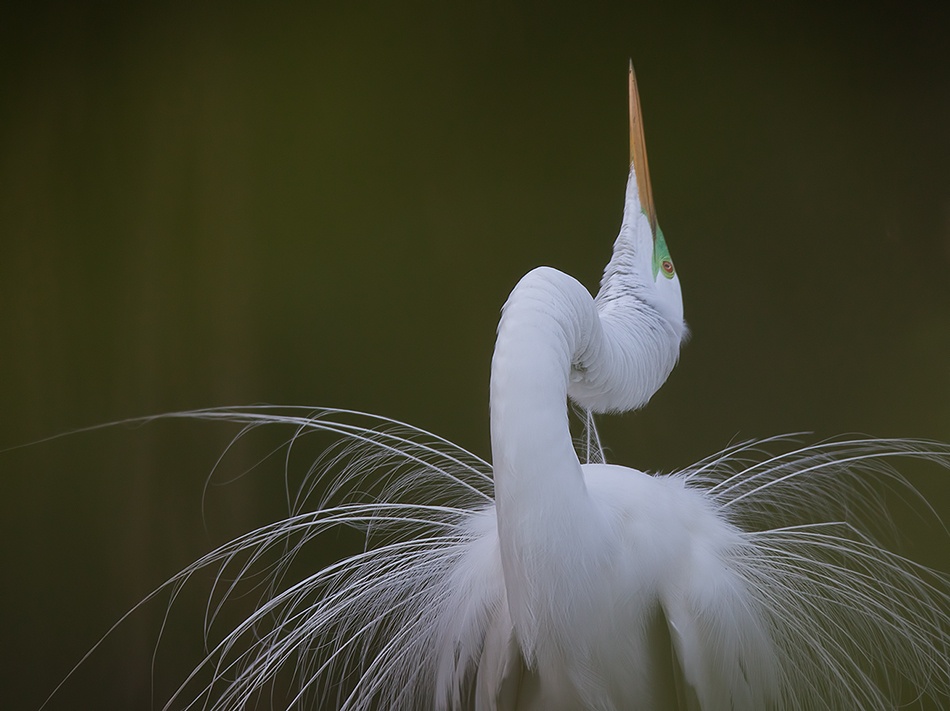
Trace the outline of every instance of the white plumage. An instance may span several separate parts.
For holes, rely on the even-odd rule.
[[[901,456],[950,465],[950,446],[906,440],[842,439],[804,446],[782,439],[736,445],[675,475],[654,475],[610,464],[581,463],[571,443],[567,399],[597,413],[643,407],[673,369],[685,331],[679,283],[655,219],[635,87],[631,85],[632,160],[623,223],[596,299],[574,279],[551,268],[536,269],[520,280],[504,308],[491,368],[492,466],[445,440],[400,423],[344,410],[218,409],[169,416],[234,421],[251,427],[275,422],[295,429],[287,449],[312,432],[332,432],[341,440],[312,468],[291,516],[240,538],[197,561],[166,584],[175,589],[201,568],[220,565],[218,594],[209,605],[209,629],[215,629],[218,612],[253,571],[267,573],[259,607],[209,646],[208,656],[169,704],[216,709],[244,708],[263,698],[273,705],[347,709],[650,710],[875,709],[926,699],[946,704],[950,690],[949,581],[889,550],[870,535],[861,517],[880,510],[875,481],[910,489],[890,463]],[[366,550],[298,579],[287,573],[301,549],[338,525],[366,530]],[[265,696],[289,683],[296,690],[287,698]]]

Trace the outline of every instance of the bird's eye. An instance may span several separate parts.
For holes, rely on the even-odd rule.
[[[661,261],[661,267],[664,274],[667,278],[671,278],[675,275],[675,270],[672,261],[665,259]]]

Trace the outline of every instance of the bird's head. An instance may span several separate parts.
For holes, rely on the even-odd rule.
[[[626,193],[624,217],[614,256],[605,272],[602,292],[610,292],[610,282],[621,285],[647,307],[655,311],[670,328],[679,340],[684,339],[687,333],[679,278],[661,227],[657,223],[644,152],[642,169],[635,161],[631,164]]]
[[[572,367],[569,395],[580,406],[595,412],[624,411],[642,407],[666,380],[677,361],[681,344],[687,335],[679,279],[663,233],[657,222],[648,167],[641,112],[635,76],[630,64],[630,136],[631,158],[622,225],[594,303],[603,332],[603,338],[577,356]]]
[[[598,299],[601,310],[610,310],[610,303],[620,298],[629,309],[629,301],[621,298],[631,296],[644,307],[656,313],[669,328],[679,343],[687,335],[679,279],[662,230],[658,224],[649,171],[640,103],[632,62],[629,69],[630,168],[627,183],[622,227],[614,248],[614,254],[605,271]]]

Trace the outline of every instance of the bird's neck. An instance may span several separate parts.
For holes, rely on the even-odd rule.
[[[659,316],[634,295],[624,290],[598,306],[587,290],[572,277],[550,268],[536,268],[517,284],[504,308],[492,361],[491,384],[491,433],[498,532],[512,619],[526,645],[544,612],[544,600],[557,593],[563,596],[571,591],[540,590],[538,581],[572,583],[563,571],[587,567],[588,561],[570,559],[573,552],[600,550],[601,523],[588,493],[570,433],[567,406],[567,394],[591,409],[617,411],[641,406],[662,385],[676,360],[679,339],[661,325]]]
[[[497,502],[502,529],[512,517],[524,516],[533,510],[557,515],[558,509],[569,508],[586,496],[580,465],[572,444],[567,411],[567,398],[572,362],[589,341],[597,320],[591,296],[575,279],[553,269],[541,268],[528,273],[516,286],[504,308],[492,361],[491,384],[491,431]]]
[[[554,270],[541,268],[528,273],[514,289],[504,309],[492,361],[491,386],[491,432],[498,533],[510,614],[523,651],[531,658],[550,613],[547,598],[571,599],[571,577],[563,572],[577,568],[571,556],[574,551],[597,550],[597,546],[576,545],[580,539],[595,534],[590,501],[569,431],[567,396],[572,361],[576,351],[586,343],[597,319],[590,294],[574,279]]]
[[[568,424],[567,397],[593,412],[620,412],[642,407],[666,380],[678,357],[680,333],[637,293],[636,280],[622,270],[626,246],[621,235],[597,301],[577,280],[552,268],[538,268],[528,273],[513,290],[503,310],[492,362],[491,381],[491,423],[492,451],[500,530],[508,519],[533,509],[552,516],[563,509],[574,510],[586,492]]]

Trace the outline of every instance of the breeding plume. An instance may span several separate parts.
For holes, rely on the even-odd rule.
[[[588,413],[624,412],[645,406],[675,367],[686,331],[679,280],[654,208],[638,93],[630,67],[630,165],[619,235],[596,297],[572,277],[551,268],[534,269],[519,281],[503,308],[490,372],[491,464],[428,432],[378,417],[343,410],[221,409],[172,415],[239,422],[249,428],[272,422],[292,427],[287,454],[312,433],[333,433],[337,442],[311,467],[287,518],[247,534],[201,559],[167,583],[174,591],[199,569],[218,566],[217,589],[209,606],[209,653],[168,706],[235,710],[260,704],[294,708],[594,711],[644,710],[880,709],[929,701],[948,703],[948,579],[902,557],[875,538],[863,517],[882,519],[879,484],[914,492],[892,465],[906,458],[950,465],[950,447],[932,442],[854,438],[802,445],[783,438],[734,445],[682,471],[662,475],[577,457],[569,426],[569,400]],[[365,531],[366,548],[323,569],[300,575],[303,553],[338,525]],[[259,603],[244,621],[218,634],[219,612],[263,579]]]

